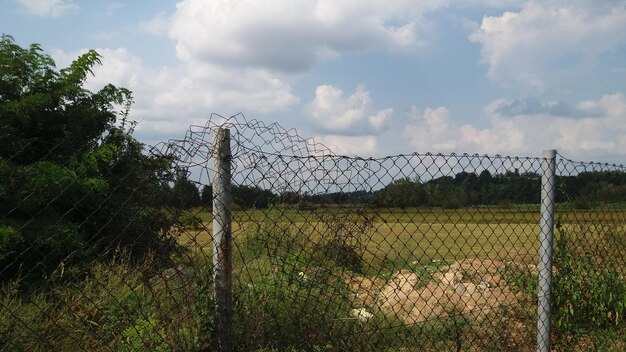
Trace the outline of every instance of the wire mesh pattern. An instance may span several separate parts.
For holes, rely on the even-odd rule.
[[[120,174],[105,187],[87,177],[73,176],[53,187],[56,177],[23,183],[33,188],[2,209],[0,328],[0,349],[11,351],[62,350],[161,351],[237,350],[296,351],[489,351],[537,349],[537,284],[540,273],[539,242],[544,158],[453,154],[412,153],[378,158],[339,156],[323,145],[299,136],[296,131],[237,115],[227,118],[213,114],[205,126],[191,126],[184,139],[152,146],[140,161],[147,165],[142,174],[123,174],[124,160],[107,160],[111,174]],[[558,155],[556,165],[553,255],[551,262],[551,320],[538,322],[552,327],[550,346],[580,346],[569,332],[602,329],[624,332],[626,232],[626,168],[621,165],[575,162]],[[228,256],[230,301],[222,301],[214,291],[216,264],[215,229],[218,209],[228,211],[232,247]],[[230,130],[230,185],[225,188],[214,183],[219,155],[213,135],[218,127]],[[228,345],[219,342],[223,321],[215,318],[216,304],[230,304]],[[3,180],[10,180],[11,157],[1,163]],[[29,198],[42,197],[32,210],[24,206]],[[9,244],[19,235],[25,235],[20,248]],[[45,186],[54,190],[40,195]]]

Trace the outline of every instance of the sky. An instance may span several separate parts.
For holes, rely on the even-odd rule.
[[[335,153],[368,157],[413,152],[488,154],[539,156],[543,149],[557,149],[561,155],[576,160],[589,160],[626,164],[626,1],[598,0],[384,0],[137,0],[128,2],[100,0],[0,0],[0,32],[12,35],[22,47],[37,42],[55,59],[58,67],[64,67],[90,48],[102,54],[102,66],[97,67],[85,86],[95,91],[108,82],[131,89],[135,100],[130,117],[139,122],[134,136],[148,144],[183,137],[190,124],[204,125],[212,112],[226,117],[241,112],[246,118],[279,123],[329,146]]]

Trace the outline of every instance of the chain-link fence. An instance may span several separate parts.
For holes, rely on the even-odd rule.
[[[45,158],[22,163],[14,157],[2,160],[3,199],[0,252],[2,287],[0,325],[0,346],[5,350],[207,351],[211,350],[314,351],[509,351],[610,349],[624,348],[626,217],[626,170],[625,166],[575,162],[549,152],[543,157],[517,157],[456,154],[409,154],[378,158],[345,157],[278,125],[246,120],[240,115],[225,119],[214,115],[206,126],[192,126],[184,138],[151,148],[148,154],[119,155],[105,150],[77,158],[103,172],[75,167],[71,158],[54,164]],[[143,166],[129,174],[130,162]]]

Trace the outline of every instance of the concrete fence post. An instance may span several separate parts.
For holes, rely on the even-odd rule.
[[[554,222],[556,179],[556,150],[544,150],[541,163],[542,175],[541,188],[540,221],[538,275],[538,292],[537,323],[537,352],[549,352],[551,348],[551,339],[550,335],[551,327],[551,307],[552,299],[551,295],[552,283],[552,266],[554,234]]]
[[[232,351],[232,265],[231,198],[231,165],[230,130],[221,128],[212,129],[213,163],[214,176],[212,181],[213,189],[213,269],[214,291],[214,303],[215,344],[216,350],[221,352]]]

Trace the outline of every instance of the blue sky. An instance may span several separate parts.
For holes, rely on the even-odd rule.
[[[86,85],[94,90],[109,82],[132,89],[136,100],[131,116],[140,123],[135,136],[147,143],[182,137],[190,124],[203,124],[211,113],[226,115],[242,112],[248,117],[297,128],[303,136],[314,137],[341,154],[371,156],[417,151],[527,155],[539,155],[542,149],[555,148],[569,158],[624,163],[626,156],[626,1],[601,0],[439,0],[427,1],[405,0],[158,0],[142,1],[2,0],[0,31],[12,35],[22,46],[38,41],[60,66],[66,66],[83,51],[94,48],[103,56],[103,63]]]

